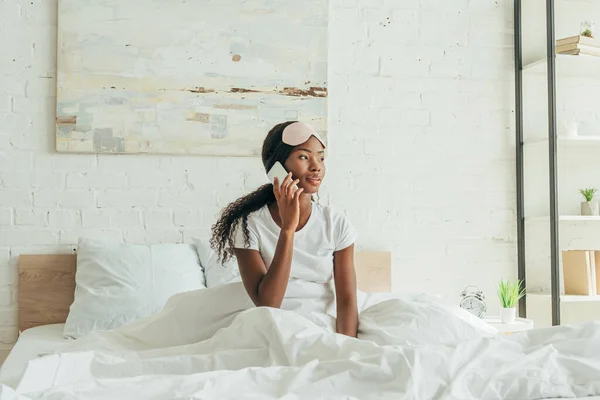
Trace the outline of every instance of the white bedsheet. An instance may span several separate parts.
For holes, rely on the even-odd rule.
[[[361,313],[360,339],[350,338],[331,332],[332,320],[328,316],[266,308],[253,308],[240,283],[178,295],[170,300],[161,313],[113,331],[94,333],[70,344],[61,351],[30,362],[16,390],[0,386],[0,399],[228,399],[261,398],[429,399],[533,399],[600,395],[600,322],[529,331],[508,336],[495,334],[481,321],[456,307],[449,307],[428,296],[410,296],[377,301]]]
[[[0,369],[0,384],[4,384],[15,388],[29,361],[42,355],[54,352],[61,347],[72,341],[63,337],[63,332],[64,324],[52,324],[50,325],[40,326],[28,329],[22,332],[19,337],[17,342],[14,346]]]

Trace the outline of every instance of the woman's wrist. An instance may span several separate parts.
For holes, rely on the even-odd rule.
[[[287,228],[282,228],[281,231],[280,235],[291,237],[293,237],[295,234],[295,229]]]

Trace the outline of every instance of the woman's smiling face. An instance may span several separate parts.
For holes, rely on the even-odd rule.
[[[325,174],[324,153],[324,145],[316,138],[312,135],[307,141],[295,147],[285,162],[284,166],[290,172],[292,172],[293,179],[299,179],[298,187],[304,189],[304,193],[311,194],[317,193]]]

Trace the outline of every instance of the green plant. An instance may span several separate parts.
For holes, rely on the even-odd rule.
[[[501,280],[498,286],[498,296],[501,302],[503,308],[511,308],[515,307],[517,303],[525,294],[525,288],[522,287],[522,280],[517,280],[516,282],[512,283],[508,281]]]
[[[589,37],[591,38],[593,37],[592,33],[590,29],[586,29],[580,34],[583,36]]]
[[[580,192],[588,202],[592,201],[595,196],[597,189],[593,188],[587,188],[585,189],[581,189],[579,190]]]

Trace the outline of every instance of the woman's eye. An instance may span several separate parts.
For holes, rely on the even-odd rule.
[[[305,160],[305,159],[309,158],[305,155],[301,155],[300,158],[301,159]]]

